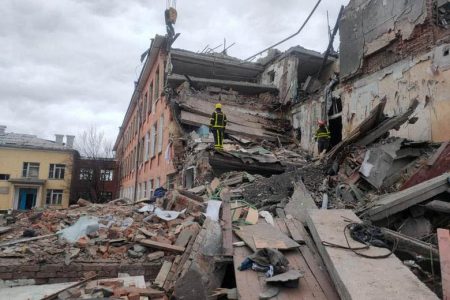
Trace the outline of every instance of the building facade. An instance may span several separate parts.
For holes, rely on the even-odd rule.
[[[164,91],[167,58],[166,39],[161,36],[157,36],[153,39],[144,65],[138,80],[114,147],[116,158],[119,163],[119,196],[135,200],[150,196],[153,190],[161,186],[167,186],[171,184],[174,177],[175,170],[172,159],[172,140],[173,132],[172,115]]]
[[[114,199],[118,198],[118,185],[117,160],[110,158],[85,158],[76,153],[75,155],[71,188],[70,203],[75,203],[80,198],[96,203],[104,203]]]
[[[34,135],[10,133],[5,132],[6,126],[0,126],[0,210],[17,209],[21,210],[30,209],[36,207],[67,207],[69,203],[70,188],[74,153],[73,146],[74,136],[66,136],[67,140],[65,144],[63,142],[63,135],[56,135],[56,142],[38,138]]]

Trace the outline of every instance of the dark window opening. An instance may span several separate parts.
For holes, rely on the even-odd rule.
[[[342,102],[340,98],[332,100],[332,104],[329,111],[328,112],[328,123],[331,136],[330,143],[330,149],[339,143],[342,139],[342,131],[343,127],[342,122]]]

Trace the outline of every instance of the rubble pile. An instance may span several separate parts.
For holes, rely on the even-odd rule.
[[[165,195],[165,197],[157,198],[158,204],[139,203],[135,205],[128,203],[124,200],[112,202],[108,204],[92,204],[82,199],[77,202],[84,206],[74,205],[67,209],[53,210],[55,209],[35,210],[19,213],[15,212],[11,217],[8,232],[0,236],[1,257],[17,258],[23,263],[64,263],[69,266],[71,262],[94,262],[98,261],[139,262],[160,260],[167,253],[161,252],[158,248],[143,246],[140,242],[144,240],[170,245],[175,244],[182,230],[189,227],[193,223],[198,220],[201,203],[188,203],[196,200],[188,200],[174,191]],[[178,209],[178,211],[170,211],[162,209],[164,202]]]

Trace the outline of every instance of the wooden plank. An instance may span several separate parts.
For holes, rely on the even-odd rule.
[[[174,245],[184,247],[185,248],[193,234],[192,230],[191,230],[189,228],[182,230],[174,244]]]
[[[212,192],[216,192],[215,191],[220,184],[221,183],[219,179],[217,178],[215,178],[211,181],[210,185],[210,189],[211,187]]]
[[[374,221],[383,219],[389,216],[401,211],[435,196],[446,191],[449,187],[448,178],[450,177],[450,173],[446,173],[401,191],[383,196],[372,202],[371,207],[363,211],[363,215],[367,215],[369,219]]]
[[[221,218],[223,222],[222,231],[222,243],[223,255],[227,256],[231,256],[233,255],[232,226],[231,214],[230,203],[228,202],[222,202],[222,214]]]
[[[158,249],[166,251],[183,252],[185,251],[185,247],[184,247],[162,243],[147,239],[142,239],[144,240],[140,240],[139,243],[147,247]]]
[[[316,245],[322,257],[341,298],[346,299],[363,299],[367,300],[374,299],[438,299],[436,295],[422,282],[394,255],[381,259],[373,259],[362,257],[347,249],[324,246],[323,241],[339,245],[348,246],[343,232],[350,219],[356,222],[361,222],[357,216],[350,210],[336,210],[310,210],[308,214],[307,223]],[[388,249],[369,247],[363,254],[373,256],[389,253]],[[364,245],[347,236],[350,247],[361,247]]]
[[[153,284],[161,288],[163,287],[170,270],[172,265],[172,262],[166,261],[165,260]]]
[[[265,223],[261,223],[254,225],[249,225],[240,227],[240,229],[234,231],[254,252],[259,248],[255,244],[255,240],[260,241],[264,241],[265,244],[269,245],[273,248],[280,249],[287,249],[299,247],[299,244],[294,241],[284,234],[278,229],[269,224]]]
[[[306,223],[307,209],[317,209],[317,205],[304,184],[300,179],[299,181],[294,184],[294,191],[291,197],[291,199],[287,204],[284,209],[286,215],[290,214],[303,223]]]
[[[449,230],[445,229],[437,228],[437,232],[439,251],[440,263],[441,269],[442,287],[442,291],[443,299],[446,300],[450,299],[450,239]]]
[[[427,164],[429,166],[433,166],[439,158],[443,152],[447,147],[449,144],[448,140],[447,142],[442,143],[440,147],[438,149],[433,155],[433,156],[428,159]]]
[[[431,259],[430,255],[432,255],[434,259],[437,259],[439,255],[437,248],[432,244],[427,243],[412,237],[407,236],[398,232],[385,228],[380,228],[385,238],[389,241],[397,244],[397,249],[403,251],[407,252],[414,256],[419,255],[423,256],[425,258]]]
[[[143,228],[139,228],[137,229],[145,235],[145,236],[150,237],[155,237],[157,235],[156,232],[152,232],[147,230],[148,229]]]
[[[285,222],[286,225],[288,229],[293,240],[301,244],[304,243],[305,239],[302,233],[298,229],[295,225],[293,220],[286,219]]]
[[[257,210],[253,208],[249,207],[245,221],[247,223],[252,225],[258,223],[259,213],[258,215],[258,210]]]

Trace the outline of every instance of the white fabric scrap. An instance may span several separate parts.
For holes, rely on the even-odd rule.
[[[219,213],[222,202],[223,201],[215,200],[210,200],[206,203],[208,204],[207,207],[206,212],[204,215],[214,221],[218,221],[219,219]]]

